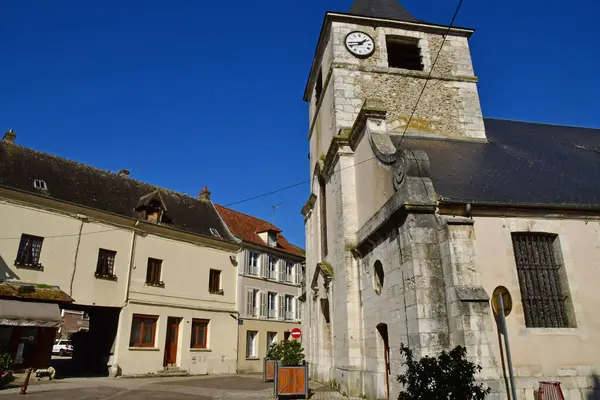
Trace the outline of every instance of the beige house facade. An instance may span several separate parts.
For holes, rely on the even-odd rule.
[[[238,311],[239,315],[238,326],[238,371],[244,373],[263,371],[264,359],[269,347],[274,343],[289,339],[292,329],[301,327],[304,278],[304,251],[288,242],[277,227],[266,221],[231,210],[221,206],[216,206],[230,230],[238,239],[242,249],[238,254]]]
[[[598,395],[600,367],[598,321],[594,312],[600,296],[593,286],[600,278],[600,192],[595,181],[600,172],[597,150],[600,145],[600,130],[483,118],[468,42],[474,30],[432,24],[417,19],[394,0],[356,0],[348,13],[326,14],[304,96],[309,105],[309,136],[312,189],[305,206],[307,292],[302,323],[312,379],[333,385],[348,395],[376,399],[397,397],[402,388],[395,378],[403,369],[399,346],[406,343],[418,358],[460,345],[467,347],[468,357],[483,367],[478,377],[492,389],[489,398],[506,399],[510,390],[506,356],[490,302],[494,289],[505,286],[512,298],[512,309],[507,318],[507,334],[510,341],[517,398],[534,400],[541,381],[559,381],[565,398],[586,399]]]
[[[80,363],[81,370],[118,375],[154,374],[172,370],[193,374],[220,374],[235,373],[237,369],[237,296],[238,274],[236,259],[240,246],[231,234],[210,200],[210,192],[204,190],[194,198],[136,181],[125,171],[115,174],[18,146],[13,132],[8,132],[0,144],[0,274],[5,282],[18,281],[57,286],[75,300],[68,308],[89,315],[89,331],[74,334],[72,340],[75,349],[73,362]]]

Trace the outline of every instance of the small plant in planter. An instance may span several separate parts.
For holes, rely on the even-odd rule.
[[[300,342],[293,340],[279,342],[277,350],[278,361],[275,365],[275,395],[279,398],[289,396],[305,396],[307,399],[309,395],[308,378],[308,365],[305,361],[304,350]]]
[[[2,353],[0,356],[0,388],[2,388],[13,381],[14,379],[12,372],[10,369],[12,366],[12,359],[10,353]]]
[[[275,376],[275,365],[280,359],[281,347],[279,343],[273,343],[269,348],[266,355],[264,359],[264,364],[263,373],[265,382],[269,381],[273,381]]]

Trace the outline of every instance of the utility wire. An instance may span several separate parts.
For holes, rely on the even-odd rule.
[[[446,32],[443,36],[443,40],[431,67],[422,89],[417,100],[406,125],[404,129],[398,145],[401,144],[405,136],[407,130],[411,122],[428,82],[429,82],[436,63],[446,41],[447,36],[452,28],[456,18],[462,6],[463,0],[459,0],[458,4],[454,13],[451,21]]]
[[[106,230],[90,232],[82,233],[67,234],[63,235],[45,236],[43,240],[57,238],[80,236],[110,232],[120,230],[124,230],[124,228],[113,228],[115,229],[110,229]],[[20,240],[21,236],[17,237],[4,237],[0,238],[0,240]]]
[[[459,0],[451,21],[446,32],[443,36],[443,40],[432,64],[429,72],[422,89],[419,95],[405,127],[398,145],[402,143],[408,128],[428,83],[431,78],[432,73],[441,53],[441,51],[446,41],[446,39],[453,26],[457,16],[462,6],[463,0]],[[311,183],[315,178],[303,181],[278,189],[234,202],[224,205],[227,207],[243,203],[260,198],[284,191],[307,183]],[[363,163],[367,162],[376,158],[376,156],[370,158],[346,167],[340,169],[340,171],[357,166]]]

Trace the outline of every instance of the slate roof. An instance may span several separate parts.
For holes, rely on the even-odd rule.
[[[105,171],[80,163],[5,142],[0,140],[0,186],[15,189],[90,208],[136,219],[143,219],[141,214],[134,210],[144,196],[158,192],[167,209],[162,225],[168,226],[192,233],[212,237],[211,228],[217,230],[223,240],[235,242],[216,210],[211,202],[204,202],[189,196],[132,179],[132,178]],[[34,179],[40,179],[46,182],[47,190],[34,189]]]
[[[405,137],[400,147],[427,151],[431,166],[431,176],[437,193],[445,200],[454,200],[472,202],[486,202],[521,205],[600,206],[600,129],[552,125],[484,118],[488,143],[479,143],[450,140],[420,139]],[[400,136],[396,135],[391,138],[398,147]]]
[[[416,22],[421,22],[416,18],[398,2],[395,0],[355,0],[348,13],[363,16],[376,18],[398,20]]]
[[[299,247],[289,243],[281,233],[282,231],[274,225],[261,219],[215,204],[216,208],[231,231],[235,236],[244,241],[258,245],[267,246],[257,233],[265,232],[269,230],[275,231],[277,235],[277,249],[295,256],[305,257],[305,252]]]

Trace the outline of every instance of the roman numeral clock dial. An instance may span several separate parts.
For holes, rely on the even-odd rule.
[[[357,57],[362,58],[368,57],[373,54],[375,47],[373,39],[367,34],[359,31],[355,31],[350,33],[346,36],[345,43],[346,47],[350,53]]]

